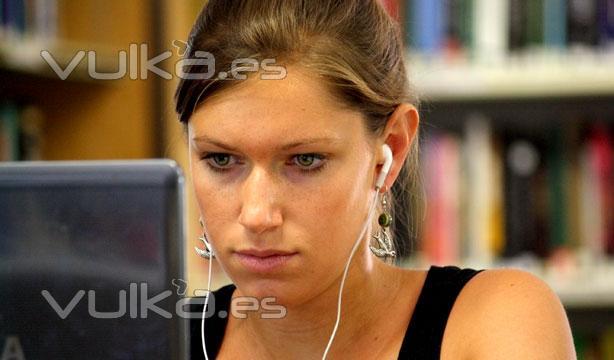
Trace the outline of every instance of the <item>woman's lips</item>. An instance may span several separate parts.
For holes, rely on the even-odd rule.
[[[293,258],[297,255],[297,253],[293,253],[270,250],[261,251],[251,250],[246,251],[239,251],[234,253],[240,263],[251,272],[260,272],[260,273],[276,271],[282,268]]]

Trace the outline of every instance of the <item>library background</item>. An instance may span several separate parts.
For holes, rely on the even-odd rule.
[[[428,205],[422,238],[416,240],[406,266],[425,267],[431,264],[451,264],[481,268],[512,266],[527,269],[547,281],[560,296],[570,319],[578,354],[580,359],[614,359],[614,124],[614,0],[380,0],[404,32],[410,80],[421,101],[421,160]],[[170,57],[157,65],[170,73],[182,53],[181,46],[204,0],[105,1],[101,0],[0,0],[0,161],[174,158],[187,170],[187,156],[180,128],[171,103],[176,79],[139,71],[121,72],[118,63],[130,68],[163,53]],[[193,243],[187,241],[188,284],[204,283],[207,270],[191,250]],[[189,205],[189,238],[196,239],[199,227],[193,199]],[[188,181],[187,198],[194,198]]]

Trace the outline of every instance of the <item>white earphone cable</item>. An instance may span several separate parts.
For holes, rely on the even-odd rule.
[[[376,191],[371,204],[369,210],[367,218],[359,235],[353,247],[345,267],[339,291],[337,306],[337,315],[336,322],[321,360],[325,360],[331,347],[338,328],[340,322],[341,314],[342,295],[344,287],[345,280],[347,276],[350,264],[353,257],[360,244],[362,238],[367,229],[373,215],[373,214],[379,193],[379,187],[376,187]]]
[[[208,355],[206,348],[205,335],[204,329],[206,314],[207,306],[209,302],[209,298],[211,293],[211,289],[212,269],[213,256],[209,257],[209,266],[207,286],[207,290],[205,302],[202,313],[201,326],[201,339],[203,352],[206,360],[209,360]],[[206,247],[208,247],[212,255],[214,254],[211,248],[209,248],[210,244]]]
[[[375,194],[372,199],[367,218],[364,223],[361,231],[352,249],[344,270],[344,272],[340,286],[337,305],[337,313],[336,322],[323,355],[321,359],[325,360],[331,347],[340,323],[341,313],[342,296],[345,282],[351,261],[355,253],[358,248],[371,220],[375,207],[379,193],[379,188],[376,188]],[[201,343],[204,355],[206,360],[209,360],[206,346],[205,335],[205,326],[206,312],[211,292],[212,264],[213,258],[209,258],[209,266],[206,297],[202,313],[201,324]]]

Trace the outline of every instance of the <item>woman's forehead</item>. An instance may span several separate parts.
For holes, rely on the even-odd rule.
[[[288,72],[288,76],[282,80],[249,80],[239,86],[233,87],[205,100],[190,119],[190,128],[193,135],[198,136],[207,133],[243,134],[248,137],[259,136],[266,138],[267,134],[274,137],[278,136],[293,138],[295,133],[308,133],[313,137],[348,137],[362,128],[362,117],[360,113],[349,109],[338,102],[330,93],[322,82],[301,72]]]

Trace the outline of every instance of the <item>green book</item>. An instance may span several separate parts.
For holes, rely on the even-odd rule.
[[[19,112],[17,106],[11,103],[8,103],[0,105],[0,161],[15,161],[19,160]]]
[[[532,0],[526,2],[525,9],[526,9],[525,18],[526,23],[525,30],[526,31],[525,38],[529,47],[543,46],[544,40],[544,6],[545,8],[544,0]]]
[[[566,151],[563,130],[559,128],[554,128],[548,146],[547,165],[550,220],[550,249],[553,250],[568,245],[568,236],[567,209],[568,205],[566,197],[565,187],[567,182],[565,169],[566,163]]]
[[[462,47],[466,50],[467,54],[473,54],[474,43],[473,24],[474,20],[473,11],[473,0],[458,0],[459,3],[458,8],[457,16],[459,16],[458,22],[459,30],[459,36]]]
[[[614,359],[614,327],[610,327],[606,329],[602,335],[601,342],[601,351],[604,359]]]

